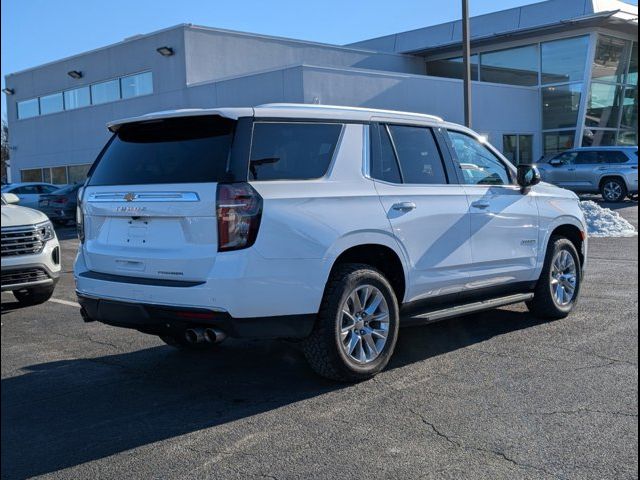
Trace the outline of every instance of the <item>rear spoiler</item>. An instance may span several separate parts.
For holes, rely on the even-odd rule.
[[[187,109],[164,111],[151,113],[140,116],[127,118],[114,121],[107,123],[107,128],[112,132],[117,132],[120,127],[125,124],[173,118],[200,116],[218,116],[234,120],[243,117],[253,117],[255,112],[253,108],[247,107],[242,108],[231,108],[209,109]]]

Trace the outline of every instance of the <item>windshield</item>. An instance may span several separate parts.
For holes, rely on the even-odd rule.
[[[201,116],[164,119],[123,125],[113,137],[99,159],[90,175],[89,186],[107,185],[121,185],[220,182],[227,176],[231,148],[236,122],[225,118],[212,116]]]

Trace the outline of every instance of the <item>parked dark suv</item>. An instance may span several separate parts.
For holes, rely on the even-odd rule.
[[[638,146],[634,147],[591,147],[577,148],[560,153],[553,157],[549,161],[538,166],[544,181],[569,189],[577,193],[600,193],[607,202],[620,202],[628,196],[638,195]]]

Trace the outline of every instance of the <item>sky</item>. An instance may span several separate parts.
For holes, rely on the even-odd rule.
[[[454,0],[192,0],[111,0],[107,2],[95,0],[1,0],[1,64],[2,88],[5,75],[28,68],[117,42],[136,34],[147,33],[181,23],[186,23],[329,43],[342,44],[459,19],[461,15],[461,2]],[[472,16],[533,3],[535,0],[469,0]],[[2,118],[5,114],[6,105],[2,98]]]

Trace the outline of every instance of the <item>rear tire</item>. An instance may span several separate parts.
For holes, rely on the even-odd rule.
[[[549,241],[544,267],[536,287],[534,299],[527,302],[527,306],[534,315],[540,318],[554,320],[566,318],[576,306],[580,292],[582,277],[581,263],[577,250],[573,243],[564,237],[554,236]]]
[[[372,378],[386,367],[393,353],[398,335],[399,319],[399,306],[393,289],[386,278],[379,272],[368,265],[358,264],[346,264],[339,267],[332,275],[327,285],[319,314],[311,335],[302,342],[303,351],[313,370],[320,375],[329,379],[344,382],[358,382]]]
[[[622,202],[626,198],[628,194],[628,190],[624,181],[618,178],[608,178],[603,181],[600,190],[602,196],[604,200],[608,202],[617,203]]]
[[[20,304],[24,306],[32,306],[44,303],[52,297],[55,286],[42,287],[36,287],[23,289],[14,291],[13,294]]]

